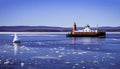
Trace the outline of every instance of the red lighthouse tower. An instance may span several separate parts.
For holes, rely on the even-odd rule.
[[[74,33],[77,29],[76,28],[76,22],[74,22],[73,29],[73,35]]]

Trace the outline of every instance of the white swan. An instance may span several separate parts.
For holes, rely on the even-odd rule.
[[[16,33],[14,35],[13,43],[20,43],[20,41]]]

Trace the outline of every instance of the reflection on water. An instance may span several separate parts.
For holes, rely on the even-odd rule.
[[[17,54],[19,45],[21,44],[19,43],[13,43],[14,49],[14,56]]]
[[[72,37],[72,44],[76,44],[76,37]]]
[[[91,44],[98,43],[98,39],[99,39],[101,38],[96,38],[84,37],[79,38],[75,37],[72,37],[72,44],[79,44],[79,42],[82,44],[86,45]]]
[[[83,44],[89,44],[93,41],[91,39],[93,38],[82,38]]]

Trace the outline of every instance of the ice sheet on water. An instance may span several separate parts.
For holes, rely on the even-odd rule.
[[[35,56],[33,57],[31,58],[33,59],[37,59],[35,58],[40,59],[60,59],[58,57],[50,56]]]
[[[23,34],[17,34],[21,37],[21,41],[22,41],[19,45],[15,45],[12,43],[13,35],[0,35],[0,63],[3,63],[3,65],[5,61],[7,65],[8,63],[9,62],[5,60],[8,59],[13,61],[24,67],[25,66],[30,62],[32,64],[36,63],[36,61],[40,62],[41,67],[43,65],[46,67],[48,67],[52,65],[51,69],[53,69],[55,66],[59,68],[59,69],[71,69],[73,68],[78,69],[82,68],[84,69],[86,68],[91,69],[89,68],[95,69],[99,68],[104,67],[104,69],[115,69],[120,68],[120,66],[117,64],[120,64],[120,47],[118,35],[114,34],[115,35],[111,35],[105,38],[78,38],[74,39],[65,37],[65,33],[64,35],[54,34],[33,34],[29,35]],[[52,64],[51,61],[53,62],[58,60],[59,61],[58,64]],[[31,64],[30,66],[34,69],[35,69]],[[36,68],[39,69],[44,69],[44,67],[42,68]],[[50,59],[50,63],[47,63],[46,63],[48,61],[49,62]],[[14,50],[15,52],[16,55],[14,55]],[[22,68],[25,69],[29,69],[27,68]],[[44,63],[43,61],[45,61],[46,62]],[[36,65],[35,67],[37,67]],[[19,67],[17,68],[19,69]],[[61,68],[60,67],[61,65]]]
[[[120,39],[112,38],[114,39],[110,39],[116,41],[120,40]]]
[[[16,34],[19,36],[47,36],[54,37],[59,35],[51,34],[47,34],[49,35],[43,34]],[[13,36],[15,35],[11,35],[9,36]]]

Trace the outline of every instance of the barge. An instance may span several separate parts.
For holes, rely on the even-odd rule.
[[[96,30],[91,30],[89,25],[85,26],[85,28],[81,30],[77,30],[76,25],[76,23],[74,23],[73,27],[73,31],[67,34],[66,36],[69,37],[104,37],[102,38],[106,37],[106,32],[102,31],[99,31],[98,28],[98,26]]]

